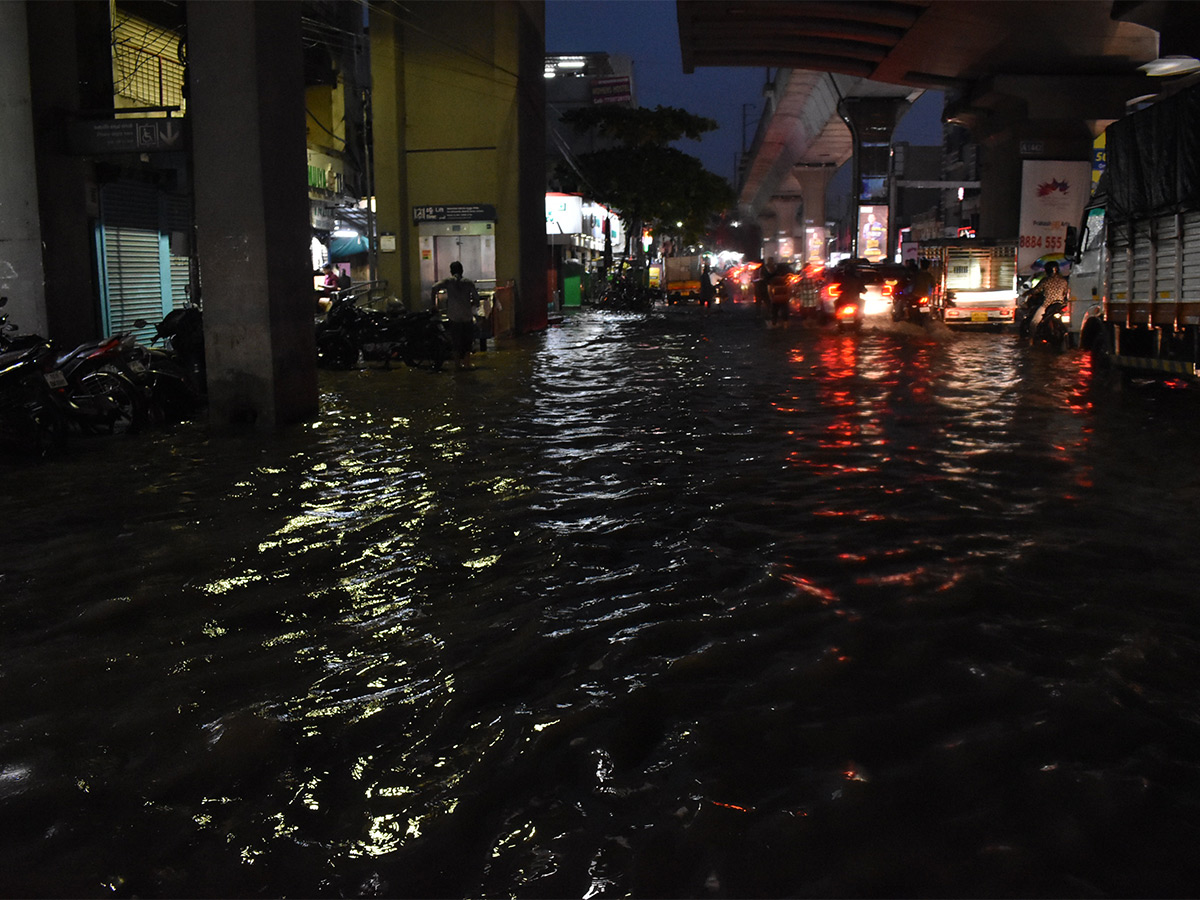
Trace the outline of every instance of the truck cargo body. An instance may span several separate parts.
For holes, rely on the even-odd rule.
[[[700,295],[701,280],[703,269],[703,257],[699,256],[681,256],[665,258],[666,291],[669,302],[674,303],[690,300],[698,300]]]
[[[1122,369],[1153,375],[1196,377],[1200,353],[1200,88],[1198,84],[1113,123],[1106,134],[1108,167],[1079,229],[1071,282],[1073,327],[1078,323],[1080,343]]]
[[[997,328],[1013,324],[1017,297],[1016,282],[1017,245],[1015,241],[989,242],[971,240],[955,242],[922,242],[919,253],[930,261],[939,282],[933,301],[934,314],[949,327]]]

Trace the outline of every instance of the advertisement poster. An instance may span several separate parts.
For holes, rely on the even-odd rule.
[[[858,229],[859,237],[857,255],[873,263],[886,260],[888,223],[888,206],[883,206],[859,206]]]
[[[1026,160],[1023,165],[1017,269],[1019,275],[1027,275],[1035,271],[1034,264],[1043,257],[1062,258],[1067,227],[1078,224],[1091,189],[1091,161]]]
[[[826,260],[827,232],[825,226],[809,226],[805,228],[806,236],[806,255],[805,262],[810,265],[821,266],[825,264]]]
[[[1091,192],[1093,196],[1099,183],[1100,178],[1106,167],[1106,131],[1101,133],[1093,142]]]

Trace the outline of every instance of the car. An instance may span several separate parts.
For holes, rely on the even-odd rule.
[[[844,262],[826,270],[826,278],[820,292],[820,309],[824,318],[842,323],[853,321],[860,323],[864,317],[872,317],[891,313],[894,295],[909,275],[902,265],[891,263],[870,263],[863,260]],[[846,294],[842,283],[851,275],[859,280],[863,285],[861,309]]]

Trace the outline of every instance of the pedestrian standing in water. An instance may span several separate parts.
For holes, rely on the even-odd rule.
[[[480,297],[474,281],[463,278],[463,266],[458,260],[450,264],[451,276],[436,283],[432,288],[431,301],[436,308],[438,292],[446,292],[446,312],[449,322],[449,331],[456,367],[461,370],[470,367],[469,360],[474,337],[475,320],[480,302]]]
[[[760,314],[766,314],[770,304],[770,282],[775,270],[775,262],[773,257],[768,257],[758,271],[754,283],[754,294],[756,306]]]

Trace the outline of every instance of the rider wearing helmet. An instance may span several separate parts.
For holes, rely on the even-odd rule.
[[[1056,303],[1065,303],[1069,295],[1069,281],[1059,274],[1059,267],[1057,262],[1051,261],[1045,265],[1045,275],[1037,287],[1042,296],[1042,303],[1034,312],[1030,322],[1030,333],[1035,334],[1039,323],[1050,305]]]

